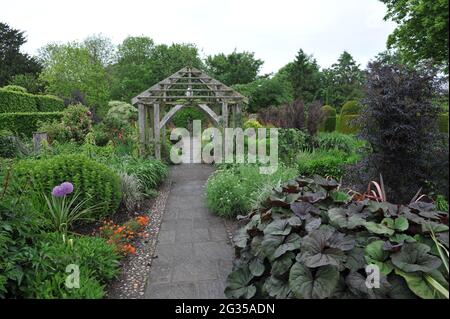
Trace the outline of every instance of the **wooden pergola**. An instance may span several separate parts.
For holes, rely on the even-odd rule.
[[[141,93],[132,99],[132,104],[138,107],[139,115],[140,146],[141,154],[143,154],[150,143],[154,144],[155,157],[161,159],[161,135],[165,136],[165,127],[175,113],[185,107],[190,106],[197,107],[205,113],[214,125],[220,128],[233,127],[241,126],[241,117],[243,105],[248,103],[248,99],[244,96],[198,69],[191,67],[185,67]],[[231,115],[229,110],[231,107]]]

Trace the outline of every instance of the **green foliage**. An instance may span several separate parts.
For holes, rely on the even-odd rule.
[[[39,112],[54,112],[63,111],[65,107],[64,102],[63,100],[55,96],[49,95],[35,95],[36,103]]]
[[[263,125],[256,119],[248,119],[248,120],[244,122],[243,128],[244,130],[248,128],[252,128],[256,130],[260,128],[263,128]]]
[[[358,64],[348,52],[344,51],[339,58],[337,63],[334,63],[330,68],[323,70],[321,74],[322,81],[320,95],[325,103],[338,106],[338,111],[340,111],[340,106],[344,104],[347,101],[363,98],[363,85],[364,75]]]
[[[6,85],[8,86],[4,86],[2,89],[10,91],[24,93],[28,93],[27,89],[23,87],[16,85]]]
[[[239,52],[235,51],[228,55],[222,53],[214,56],[208,56],[205,62],[207,70],[210,74],[226,85],[245,84],[255,81],[262,65],[263,61],[255,58],[254,53],[246,52]]]
[[[84,46],[77,43],[70,43],[59,45],[49,45],[41,50],[41,58],[44,63],[44,69],[40,75],[40,79],[47,83],[46,89],[48,93],[63,96],[69,97],[75,92],[81,92],[90,107],[94,107],[99,116],[105,116],[104,109],[109,98],[109,86],[106,72],[101,63],[91,57],[90,53]]]
[[[350,101],[347,101],[342,107],[341,112],[341,116],[352,115],[356,115],[360,114],[361,110],[361,106],[358,101],[354,100]]]
[[[154,41],[148,37],[141,36],[141,37],[127,37],[118,48],[117,56],[118,62],[111,67],[112,78],[111,93],[111,98],[119,100],[128,101],[133,97],[182,68],[188,65],[201,68],[202,64],[197,48],[191,44],[173,44],[169,46],[163,44],[159,45],[155,45]]]
[[[293,100],[293,96],[291,83],[285,78],[275,75],[274,77],[268,78],[262,78],[246,84],[236,84],[231,87],[249,99],[248,110],[251,112],[256,112],[262,108],[265,108],[271,106],[276,106],[292,102]]]
[[[16,138],[12,132],[7,130],[0,130],[0,158],[11,158],[15,157],[18,153]]]
[[[439,116],[438,123],[439,127],[439,131],[442,133],[449,133],[449,114],[447,113],[443,114],[440,114]]]
[[[328,105],[324,105],[321,110],[322,110],[323,118],[322,122],[320,126],[320,130],[323,131],[327,132],[331,132],[335,131],[336,127],[336,111],[333,107]]]
[[[13,85],[22,87],[26,89],[29,93],[33,94],[37,94],[43,92],[44,86],[42,82],[38,80],[37,76],[33,74],[28,73],[26,74],[19,74],[15,75],[10,79],[9,84],[9,85]]]
[[[97,299],[103,297],[105,292],[103,286],[103,284],[112,279],[118,274],[118,264],[119,256],[112,245],[107,244],[105,239],[96,237],[83,236],[79,237],[70,236],[64,237],[58,233],[48,233],[39,237],[35,246],[32,250],[32,258],[31,263],[37,266],[31,272],[24,283],[24,296],[27,298],[43,298],[47,299],[60,298],[85,298],[89,299],[93,298]],[[80,289],[70,289],[66,288],[65,283],[67,276],[66,267],[71,264],[79,266],[80,272]]]
[[[261,174],[257,165],[238,165],[230,169],[218,170],[209,178],[206,187],[206,198],[208,207],[215,213],[224,217],[234,217],[240,214],[245,214],[249,212],[253,204],[257,199],[262,189],[293,177],[297,174],[294,169],[283,167],[279,167],[277,171],[271,175]]]
[[[88,158],[83,155],[70,154],[66,155],[60,155],[40,160],[26,160],[18,162],[14,167],[14,185],[19,192],[32,195],[43,192],[46,194],[50,194],[53,187],[67,181],[72,183],[75,189],[80,191],[79,201],[87,200],[86,205],[90,206],[99,205],[98,209],[90,215],[85,217],[98,219],[105,216],[114,214],[118,207],[121,197],[119,177],[111,169],[106,166]]]
[[[18,74],[36,74],[41,71],[41,67],[34,58],[30,57],[28,54],[22,53],[21,46],[26,43],[26,38],[23,31],[11,28],[7,23],[0,22],[0,43],[2,44],[0,48],[0,87],[1,87],[9,83],[12,77]]]
[[[124,204],[128,211],[134,211],[135,209],[139,209],[141,204],[145,198],[144,187],[142,183],[138,177],[133,174],[129,175],[123,172],[119,174],[119,176],[121,181],[122,201]]]
[[[111,101],[108,103],[109,109],[106,117],[106,121],[115,119],[114,120],[118,121],[123,124],[122,126],[127,125],[136,121],[138,117],[138,112],[136,108],[131,105],[131,104],[119,101]]]
[[[238,232],[234,239],[238,258],[235,262],[233,271],[228,276],[225,293],[228,298],[296,298],[300,299],[355,298],[443,298],[440,292],[427,283],[426,276],[430,277],[444,286],[448,286],[441,261],[434,253],[432,240],[430,244],[428,225],[438,230],[437,240],[448,247],[448,213],[438,212],[432,204],[417,202],[405,205],[396,205],[368,200],[358,201],[335,201],[332,195],[340,185],[335,181],[317,176],[312,179],[301,177],[290,180],[275,188],[258,207],[245,217],[246,224]],[[376,289],[367,289],[365,270],[367,265],[379,266],[380,273],[380,287]]]
[[[24,287],[24,279],[28,277],[28,274],[31,270],[30,258],[31,252],[30,244],[35,240],[36,236],[41,230],[43,225],[43,221],[34,209],[32,202],[21,200],[17,194],[13,194],[13,196],[7,197],[0,195],[0,294],[0,298],[9,298],[20,297],[22,294],[22,287]],[[2,187],[8,180],[8,170],[3,171],[8,165],[3,166],[3,162],[0,162],[0,181]],[[2,180],[2,175],[6,176],[5,180]]]
[[[318,149],[327,150],[337,149],[346,153],[349,154],[358,152],[361,147],[365,145],[364,141],[358,139],[350,135],[340,133],[336,132],[329,133],[320,133],[316,135],[313,142],[314,148]]]
[[[0,87],[0,113],[19,112],[34,112],[38,111],[35,99],[33,95],[27,93],[15,91],[8,90]]]
[[[280,157],[282,161],[288,163],[292,163],[295,159],[299,150],[306,150],[310,148],[310,139],[308,135],[302,131],[298,129],[291,128],[289,129],[280,129],[278,139],[278,152]]]
[[[44,123],[40,128],[41,131],[47,132],[50,140],[53,141],[63,142],[72,141],[79,143],[83,143],[87,134],[92,131],[92,120],[88,108],[80,104],[78,105],[69,105],[64,111],[60,122],[56,121],[49,123]]]
[[[293,86],[294,92],[294,98],[302,101],[306,103],[311,103],[318,98],[320,86],[320,74],[319,67],[314,57],[307,55],[301,48],[298,53],[294,62],[289,65],[289,69],[290,79]]]
[[[196,107],[185,107],[175,113],[171,120],[172,123],[177,127],[183,128],[187,128],[192,127],[193,120],[201,120],[202,122],[202,126],[205,126],[207,123],[207,117],[203,111],[202,111]]]
[[[309,176],[319,175],[326,176],[330,176],[334,178],[340,178],[344,174],[345,166],[349,164],[354,164],[359,160],[359,156],[355,154],[348,154],[337,149],[323,150],[318,149],[311,151],[302,151],[298,153],[296,161],[297,161],[297,165],[298,173],[302,175]]]
[[[448,75],[449,45],[449,18],[448,14],[449,8],[449,2],[445,0],[432,1],[420,0],[413,1],[401,0],[380,0],[386,5],[388,10],[385,19],[391,19],[398,25],[388,39],[388,47],[397,49],[400,53],[403,59],[415,65],[425,60],[430,60],[437,65],[443,67]]]
[[[358,119],[361,117],[358,115],[341,115],[339,121],[340,119],[339,128],[339,132],[345,134],[354,134],[358,133],[360,129]]]
[[[120,157],[115,157],[108,161],[108,165],[116,171],[125,173],[129,175],[134,175],[142,185],[142,192],[149,194],[159,185],[161,184],[168,175],[168,169],[166,165],[160,161],[155,159],[145,159],[137,157],[125,156]]]
[[[30,137],[35,132],[39,129],[41,122],[46,122],[54,120],[60,120],[63,116],[63,112],[30,112],[28,113],[0,113],[0,123],[2,127],[11,131],[17,134],[24,135]]]

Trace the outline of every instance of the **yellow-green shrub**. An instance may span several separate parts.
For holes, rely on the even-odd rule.
[[[2,88],[0,88],[0,113],[19,112],[34,112],[38,111],[36,101],[34,95],[22,92],[14,91]]]
[[[449,114],[447,113],[443,113],[445,114],[440,114],[439,119],[439,128],[440,132],[445,133],[449,133]]]
[[[341,116],[346,115],[355,115],[359,114],[361,110],[361,105],[357,102],[359,101],[352,100],[347,102],[342,106],[341,112]]]
[[[95,211],[94,216],[89,216],[97,219],[105,216],[114,214],[118,208],[121,198],[121,194],[119,177],[115,174],[113,170],[102,164],[90,159],[83,155],[72,154],[68,155],[59,155],[51,158],[39,160],[25,160],[20,162],[14,166],[13,171],[14,176],[12,180],[16,189],[27,194],[32,194],[36,192],[45,192],[49,197],[52,190],[55,186],[67,181],[73,183],[75,192],[80,192],[79,201],[87,199],[87,205],[100,205],[99,209]]]
[[[358,125],[355,123],[359,116],[360,115],[341,115],[340,118],[339,132],[347,134],[354,134],[358,133],[359,129]]]
[[[324,105],[321,109],[323,114],[323,119],[321,124],[319,128],[320,131],[331,132],[335,131],[336,129],[336,111],[333,107],[328,105]]]

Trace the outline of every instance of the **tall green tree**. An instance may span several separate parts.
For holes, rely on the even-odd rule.
[[[295,61],[287,66],[288,71],[290,76],[289,75],[294,91],[294,98],[299,99],[308,104],[318,98],[321,81],[320,76],[321,78],[319,67],[316,61],[312,56],[308,55],[301,49],[300,49],[296,57]]]
[[[154,80],[151,67],[150,59],[155,48],[154,42],[151,38],[143,36],[137,37],[128,37],[118,46],[117,55],[117,62],[109,68],[111,76],[111,97],[115,100],[129,101],[134,96],[151,86]]]
[[[227,85],[242,84],[246,84],[256,80],[261,67],[265,63],[261,60],[254,57],[254,53],[248,52],[239,52],[235,51],[228,55],[223,54],[223,53],[212,56],[208,56],[205,62],[206,63],[206,67],[209,73],[220,81]]]
[[[324,103],[328,105],[332,105],[338,109],[346,102],[350,100],[360,99],[363,95],[363,89],[364,73],[351,55],[345,50],[338,59],[337,63],[334,63],[330,68],[323,70],[322,75],[321,96]]]
[[[93,59],[89,51],[85,47],[78,43],[69,43],[61,45],[50,44],[40,50],[41,58],[44,64],[44,68],[39,78],[47,84],[46,92],[63,97],[68,97],[72,96],[74,92],[79,92],[83,95],[89,106],[94,107],[100,116],[104,115],[109,97],[109,87],[106,73],[100,61]]]
[[[391,19],[399,25],[388,38],[388,47],[398,49],[405,61],[416,64],[422,61],[431,59],[436,65],[442,67],[448,75],[449,47],[449,0],[379,0],[386,5],[388,10],[384,20]]]
[[[173,44],[169,46],[164,44],[156,45],[150,37],[129,37],[118,47],[117,63],[111,66],[110,71],[112,78],[112,98],[120,100],[128,101],[136,95],[182,68],[186,66],[192,66],[202,68],[202,62],[199,56],[198,48],[191,44]]]
[[[82,44],[89,52],[92,57],[98,61],[105,67],[109,66],[115,61],[116,53],[116,48],[112,42],[111,39],[101,34],[95,34],[90,36],[89,36],[84,40]]]
[[[27,54],[21,53],[20,48],[26,41],[24,32],[12,28],[7,24],[0,22],[0,88],[8,83],[12,77],[19,74],[35,74],[40,73],[41,67],[35,58],[31,57]]]

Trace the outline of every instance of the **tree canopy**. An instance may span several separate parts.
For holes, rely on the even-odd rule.
[[[26,54],[20,52],[20,48],[26,41],[24,32],[12,28],[7,24],[0,22],[0,87],[6,85],[14,75],[23,74],[35,74],[40,73],[41,67],[35,59]]]
[[[388,47],[398,49],[405,61],[416,64],[424,60],[430,59],[437,65],[441,66],[448,75],[449,47],[449,0],[379,0],[386,4],[388,10],[385,19],[390,19],[397,23],[397,27],[388,39]]]
[[[287,66],[290,77],[294,91],[294,98],[299,99],[307,103],[314,101],[319,95],[320,83],[320,72],[319,67],[316,61],[312,56],[308,55],[301,49],[300,49],[293,63]]]
[[[246,84],[256,80],[261,67],[263,65],[263,61],[255,58],[254,53],[243,51],[245,52],[238,52],[235,50],[230,54],[226,55],[222,53],[212,56],[208,56],[205,62],[206,64],[206,68],[209,73],[220,81],[227,85],[242,84]]]

